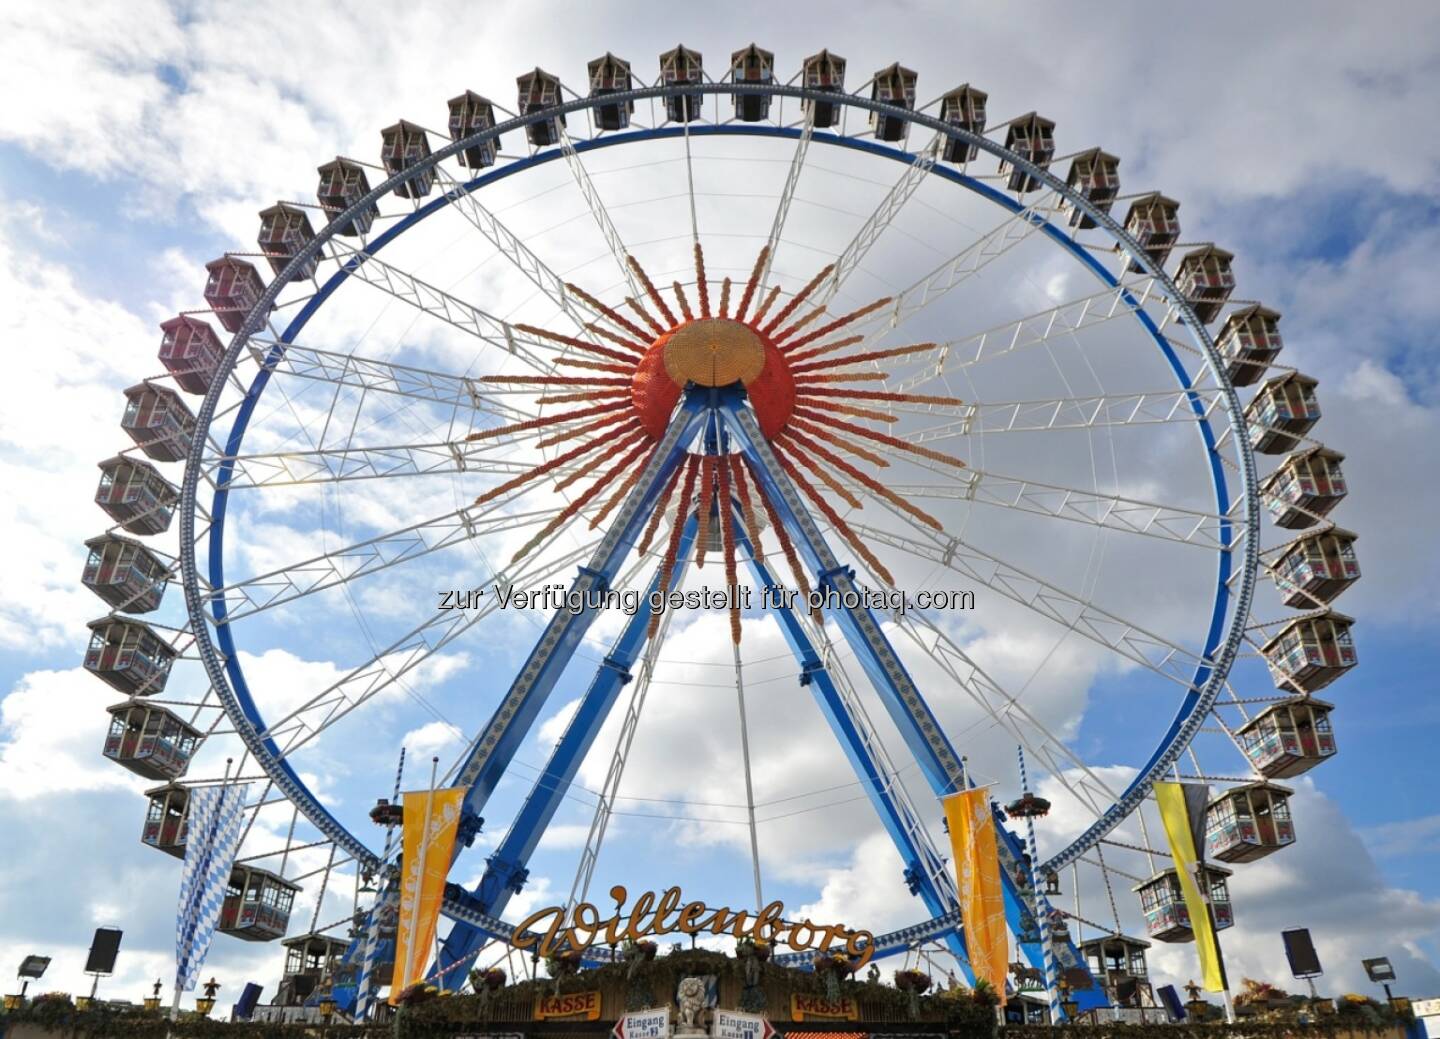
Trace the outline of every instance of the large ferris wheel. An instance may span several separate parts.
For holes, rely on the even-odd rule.
[[[153,781],[144,842],[181,855],[195,787],[251,782],[244,837],[219,929],[343,954],[350,1005],[372,995],[394,896],[394,849],[374,824],[394,817],[345,800],[337,783],[388,793],[396,753],[438,731],[442,780],[467,792],[436,974],[453,987],[492,944],[502,954],[547,831],[581,812],[569,875],[553,879],[569,907],[608,875],[605,839],[618,819],[651,851],[730,810],[717,859],[748,868],[697,870],[712,902],[762,902],[762,850],[801,814],[836,820],[851,800],[868,800],[900,860],[893,887],[914,896],[913,921],[876,937],[881,954],[937,942],[967,970],[964,929],[934,799],[982,783],[1010,786],[1016,745],[1073,823],[1037,863],[997,803],[1007,918],[1023,965],[1040,968],[1046,945],[1063,967],[1096,975],[1081,1008],[1113,1001],[1139,926],[1160,942],[1192,938],[1177,879],[1150,838],[1150,786],[1165,777],[1209,782],[1207,880],[1220,927],[1232,921],[1223,863],[1250,862],[1295,840],[1284,780],[1335,753],[1329,704],[1312,696],[1355,663],[1347,619],[1329,605],[1358,575],[1351,534],[1326,517],[1345,492],[1338,453],[1315,440],[1315,381],[1280,362],[1279,313],[1234,296],[1233,256],[1209,242],[1181,242],[1178,202],[1157,191],[1121,193],[1118,158],[1096,147],[1057,157],[1053,122],[1035,113],[993,120],[985,93],[968,84],[918,105],[915,72],[895,63],[847,93],[844,59],[821,50],[781,84],[770,53],[750,45],[714,80],[692,49],[667,51],[651,87],[610,53],[591,63],[584,97],[539,68],[520,76],[517,114],[468,91],[450,100],[446,134],[403,120],[381,132],[380,164],[341,156],[321,166],[317,202],[281,202],[262,211],[258,248],[208,263],[204,308],[163,323],[162,375],[131,386],[122,424],[135,446],[103,462],[98,500],[116,526],[90,541],[85,581],[113,611],[94,623],[85,665],[120,692],[104,753]],[[710,611],[652,610],[650,592],[750,588]],[[706,785],[717,768],[736,777],[736,798],[720,804]],[[1128,886],[1140,892],[1139,914],[1116,899]],[[841,797],[828,768],[852,770]]]

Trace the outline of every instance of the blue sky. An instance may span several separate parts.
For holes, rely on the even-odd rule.
[[[1239,922],[1228,945],[1238,969],[1284,980],[1277,931],[1311,925],[1334,987],[1360,985],[1359,956],[1390,955],[1416,996],[1440,994],[1440,825],[1428,764],[1439,719],[1434,589],[1440,557],[1431,536],[1439,427],[1433,268],[1440,247],[1440,146],[1417,131],[1440,98],[1432,6],[1396,3],[1384,20],[1318,4],[1303,25],[1282,14],[1223,4],[1201,18],[1118,4],[1107,22],[1058,4],[1021,22],[991,6],[803,4],[778,15],[762,5],[677,15],[663,5],[500,5],[459,15],[427,8],[313,10],[308,26],[285,7],[102,8],[82,25],[40,8],[11,7],[0,32],[0,88],[24,99],[0,129],[0,278],[12,367],[0,416],[0,469],[14,492],[4,504],[6,602],[0,603],[0,824],[9,836],[0,869],[0,954],[56,953],[55,985],[75,989],[91,927],[114,923],[127,929],[119,977],[106,986],[137,999],[141,981],[167,971],[177,870],[174,862],[138,844],[144,784],[100,760],[104,688],[78,669],[86,621],[103,611],[79,584],[83,540],[104,525],[90,504],[97,460],[119,449],[120,389],[155,371],[156,323],[198,303],[203,263],[227,249],[250,249],[257,210],[275,198],[309,198],[314,165],[337,153],[372,157],[379,130],[401,114],[438,126],[442,101],[467,85],[511,104],[513,75],[538,63],[577,83],[586,60],[607,48],[630,57],[644,76],[678,38],[714,59],[754,37],[788,70],[821,45],[852,58],[851,86],[896,57],[919,70],[925,100],[962,79],[990,90],[992,118],[1037,108],[1058,121],[1059,151],[1097,143],[1119,153],[1127,188],[1157,185],[1182,200],[1187,241],[1214,239],[1240,256],[1241,291],[1284,312],[1288,361],[1317,376],[1325,414],[1319,436],[1346,453],[1351,495],[1336,520],[1358,533],[1363,580],[1338,605],[1355,617],[1361,667],[1323,695],[1336,704],[1340,756],[1296,784],[1299,843],[1235,883]],[[1004,679],[1035,680],[1035,696],[1081,756],[1100,768],[1133,766],[1144,754],[1133,705],[1144,681],[1067,644],[1065,654],[1036,669],[1041,637],[1029,642],[1001,603],[956,631]],[[777,806],[766,893],[852,922],[912,922],[864,804],[805,802],[810,814],[784,821]],[[657,799],[734,803],[732,702],[704,701],[707,676],[726,665],[721,618],[692,619],[668,651],[672,695],[651,705],[652,742],[663,746],[627,793]],[[318,687],[364,656],[367,640],[402,630],[427,608],[416,600],[452,577],[481,575],[498,545],[361,601],[373,632],[361,632],[347,604],[256,622],[241,645],[270,686]],[[724,893],[750,865],[741,827],[704,824],[697,804],[644,809],[617,820],[614,876]],[[789,681],[773,630],[747,627],[750,699],[777,719],[759,736],[760,790],[776,799],[844,780],[840,756]],[[380,703],[344,744],[321,748],[308,764],[338,812],[358,815],[375,796],[387,795],[396,749],[408,736],[412,759],[455,749],[437,720],[404,695]],[[361,530],[419,504],[381,495],[279,500],[243,512],[254,573],[271,554]],[[481,719],[487,694],[526,647],[538,618],[508,618],[417,680],[417,695],[463,728]],[[567,173],[559,162],[497,195],[505,220],[530,229],[537,252],[607,286],[564,199]],[[402,342],[441,368],[455,344],[410,313],[337,293],[337,307],[352,308],[313,331],[323,345],[398,350]],[[804,191],[810,223],[795,228],[817,255],[854,227],[826,212],[865,212],[895,171],[826,157],[836,180],[818,174]],[[515,279],[478,256],[457,220],[416,234],[414,269],[445,284],[480,277],[495,299],[520,308]],[[743,188],[764,196],[782,176],[789,149],[753,155],[747,168],[715,150],[702,218],[714,230]],[[568,803],[533,864],[529,905],[564,897],[590,811]],[[926,189],[873,270],[910,249],[921,263],[935,249],[949,196]],[[232,994],[249,978],[274,989],[278,952],[218,939],[211,963]],[[577,668],[545,714],[521,761],[538,765],[585,677]],[[637,240],[678,220],[677,202],[615,209],[620,226]],[[1099,570],[1100,588],[1148,602],[1170,621],[1159,583]],[[1192,475],[1157,441],[1146,486],[1180,488]],[[1039,292],[1053,270],[1038,253],[1003,268]],[[619,157],[595,158],[596,181],[618,198],[627,174]],[[1156,950],[1156,969],[1174,978],[1193,971],[1186,946]],[[526,789],[518,777],[497,795],[495,821]],[[815,263],[803,249],[786,272],[803,282]],[[638,160],[673,171],[675,155],[657,148]],[[700,740],[696,767],[672,740]],[[978,223],[981,209],[948,210],[949,219]],[[413,428],[439,428],[446,416],[418,415]],[[332,891],[323,916],[349,906]],[[646,818],[678,810],[687,822]]]

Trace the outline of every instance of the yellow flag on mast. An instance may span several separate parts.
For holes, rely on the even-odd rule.
[[[450,867],[465,791],[459,787],[404,793],[403,798],[403,819],[400,900],[395,951],[395,964],[388,1002],[394,1006],[403,990],[422,980],[433,948],[446,880]]]
[[[994,818],[990,808],[988,787],[959,791],[942,799],[950,836],[966,944],[975,978],[988,981],[997,994],[1004,994],[1007,973],[1008,941]]]
[[[1198,854],[1184,784],[1172,781],[1160,781],[1153,785],[1158,808],[1167,836],[1190,920],[1201,968],[1204,990],[1218,993],[1224,990],[1218,946],[1212,925],[1207,901],[1200,891],[1197,881]]]

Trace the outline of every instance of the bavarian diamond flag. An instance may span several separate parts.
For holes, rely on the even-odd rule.
[[[177,911],[176,954],[177,958],[176,991],[194,989],[220,915],[241,835],[248,784],[196,787],[189,794],[186,846]]]

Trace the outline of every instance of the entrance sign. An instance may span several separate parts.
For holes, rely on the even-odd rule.
[[[536,1020],[571,1017],[583,1015],[585,1020],[592,1021],[599,1019],[601,1006],[601,993],[597,990],[559,995],[537,995],[534,1014]]]
[[[858,1006],[853,998],[847,997],[831,1000],[820,996],[796,993],[791,995],[791,1016],[794,1021],[803,1021],[815,1019],[826,1020],[858,1020]]]
[[[671,1021],[670,1008],[666,1006],[624,1014],[616,1023],[611,1033],[617,1039],[669,1039],[671,1032]]]
[[[712,1028],[712,1039],[772,1039],[776,1034],[775,1029],[763,1015],[746,1013],[716,1008]]]

